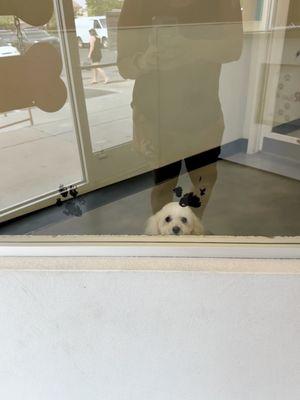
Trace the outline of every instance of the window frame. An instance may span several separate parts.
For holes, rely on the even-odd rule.
[[[203,236],[183,236],[179,237],[161,236],[83,236],[0,236],[0,257],[117,257],[149,257],[204,258],[269,259],[300,259],[300,237],[276,237],[272,238],[262,237]]]
[[[43,236],[0,236],[0,256],[17,257],[30,256],[48,256],[52,257],[79,256],[122,257],[173,257],[196,258],[269,258],[300,259],[300,236],[294,237],[278,237],[272,238],[256,237],[206,236],[176,237],[118,236],[59,236],[55,237]],[[267,0],[268,4],[275,4],[276,0]],[[84,190],[89,191],[88,185]],[[90,147],[90,143],[84,145]],[[90,163],[90,160],[84,161]],[[58,0],[56,4],[58,8]]]

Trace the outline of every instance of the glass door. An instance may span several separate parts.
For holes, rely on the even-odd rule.
[[[54,8],[52,17],[37,26],[27,22],[31,17],[22,19],[22,14],[16,18],[9,14],[0,16],[0,67],[6,73],[1,82],[2,86],[10,82],[12,88],[10,92],[14,92],[18,78],[8,66],[8,55],[15,70],[27,61],[31,88],[22,90],[26,75],[20,78],[19,97],[27,91],[37,93],[48,80],[49,102],[51,97],[57,98],[57,104],[49,111],[28,95],[29,99],[23,108],[8,104],[3,89],[0,113],[0,166],[1,170],[0,193],[0,222],[55,204],[62,188],[68,188],[75,185],[79,194],[134,176],[152,168],[133,146],[132,111],[130,105],[133,83],[120,77],[116,64],[116,49],[112,44],[108,49],[106,18],[102,16],[85,20],[83,29],[88,33],[89,28],[93,28],[102,34],[103,56],[100,78],[107,75],[109,82],[91,83],[94,70],[88,61],[88,48],[85,37],[79,42],[76,16],[72,1],[55,1],[49,6]],[[45,71],[43,77],[35,80],[36,60],[41,43],[48,46],[49,64],[41,67]],[[56,80],[60,81],[57,93],[50,83],[47,75],[57,69]],[[42,15],[47,8],[45,3],[41,10],[32,10],[33,19],[38,19],[38,12]],[[65,99],[59,105],[60,89],[64,90],[66,94]],[[18,98],[18,92],[14,99]]]
[[[53,3],[48,1],[39,6],[40,2],[32,3],[32,15],[29,7],[25,11],[21,3],[19,7],[0,6],[0,68],[1,72],[0,87],[0,169],[1,173],[0,188],[0,218],[1,222],[55,203],[60,189],[74,184],[85,191],[88,184],[88,176],[89,162],[86,156],[89,146],[89,141],[82,138],[71,87],[71,79],[68,69],[64,40],[58,29],[52,31],[51,26],[59,27],[61,23],[61,16]]]
[[[268,63],[264,64],[265,86],[264,90],[262,119],[263,125],[261,140],[258,144],[258,149],[262,148],[266,139],[298,145],[300,144],[300,115],[299,111],[300,97],[300,92],[299,88],[300,80],[300,53],[299,49],[300,25],[300,11],[298,2],[293,0],[288,1],[279,1],[276,5],[276,14],[272,30],[270,34]]]

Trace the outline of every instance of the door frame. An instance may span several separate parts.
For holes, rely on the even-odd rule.
[[[264,137],[268,137],[272,136],[272,127],[268,124],[264,123],[264,115],[274,116],[276,93],[278,82],[270,72],[270,65],[276,65],[280,68],[284,46],[286,27],[288,16],[290,0],[267,0],[265,7],[264,13],[266,20],[266,30],[258,34],[258,44],[254,43],[251,60],[250,73],[250,80],[248,90],[248,102],[246,122],[244,126],[244,137],[249,135],[247,151],[248,154],[253,154],[261,151]],[[281,27],[276,29],[275,27]]]
[[[149,236],[130,236],[130,240],[127,236],[106,236],[33,236],[0,236],[0,257],[118,257],[145,257],[158,258],[163,257],[174,258],[216,259],[220,258],[249,259],[300,259],[300,237],[251,237],[207,236],[172,237],[162,236],[153,237]],[[172,261],[169,266],[172,270]]]

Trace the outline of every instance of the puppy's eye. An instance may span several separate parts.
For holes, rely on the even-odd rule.
[[[165,221],[168,223],[172,221],[170,220],[172,220],[170,216],[167,216],[165,219]]]
[[[182,217],[181,219],[182,223],[186,224],[187,222],[187,218],[186,217]]]

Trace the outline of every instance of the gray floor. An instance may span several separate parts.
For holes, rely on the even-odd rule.
[[[278,175],[228,161],[218,161],[218,179],[207,207],[204,214],[203,221],[206,231],[216,235],[252,235],[275,236],[295,236],[300,235],[300,186],[298,181]],[[114,196],[111,196],[111,201],[98,207],[85,211],[86,206],[78,204],[83,210],[82,217],[70,216],[66,217],[64,213],[65,207],[63,206],[57,210],[58,214],[51,223],[45,223],[38,228],[26,231],[26,233],[47,235],[70,234],[142,234],[146,220],[151,214],[150,198],[151,187],[143,188],[143,182],[140,181],[141,190],[137,190],[133,193],[114,200]],[[187,174],[183,174],[180,178],[180,183],[186,192],[190,189],[191,185]],[[101,196],[101,190],[94,193],[93,196]],[[111,190],[118,193],[118,187],[114,186]],[[138,187],[138,181],[133,184]]]

